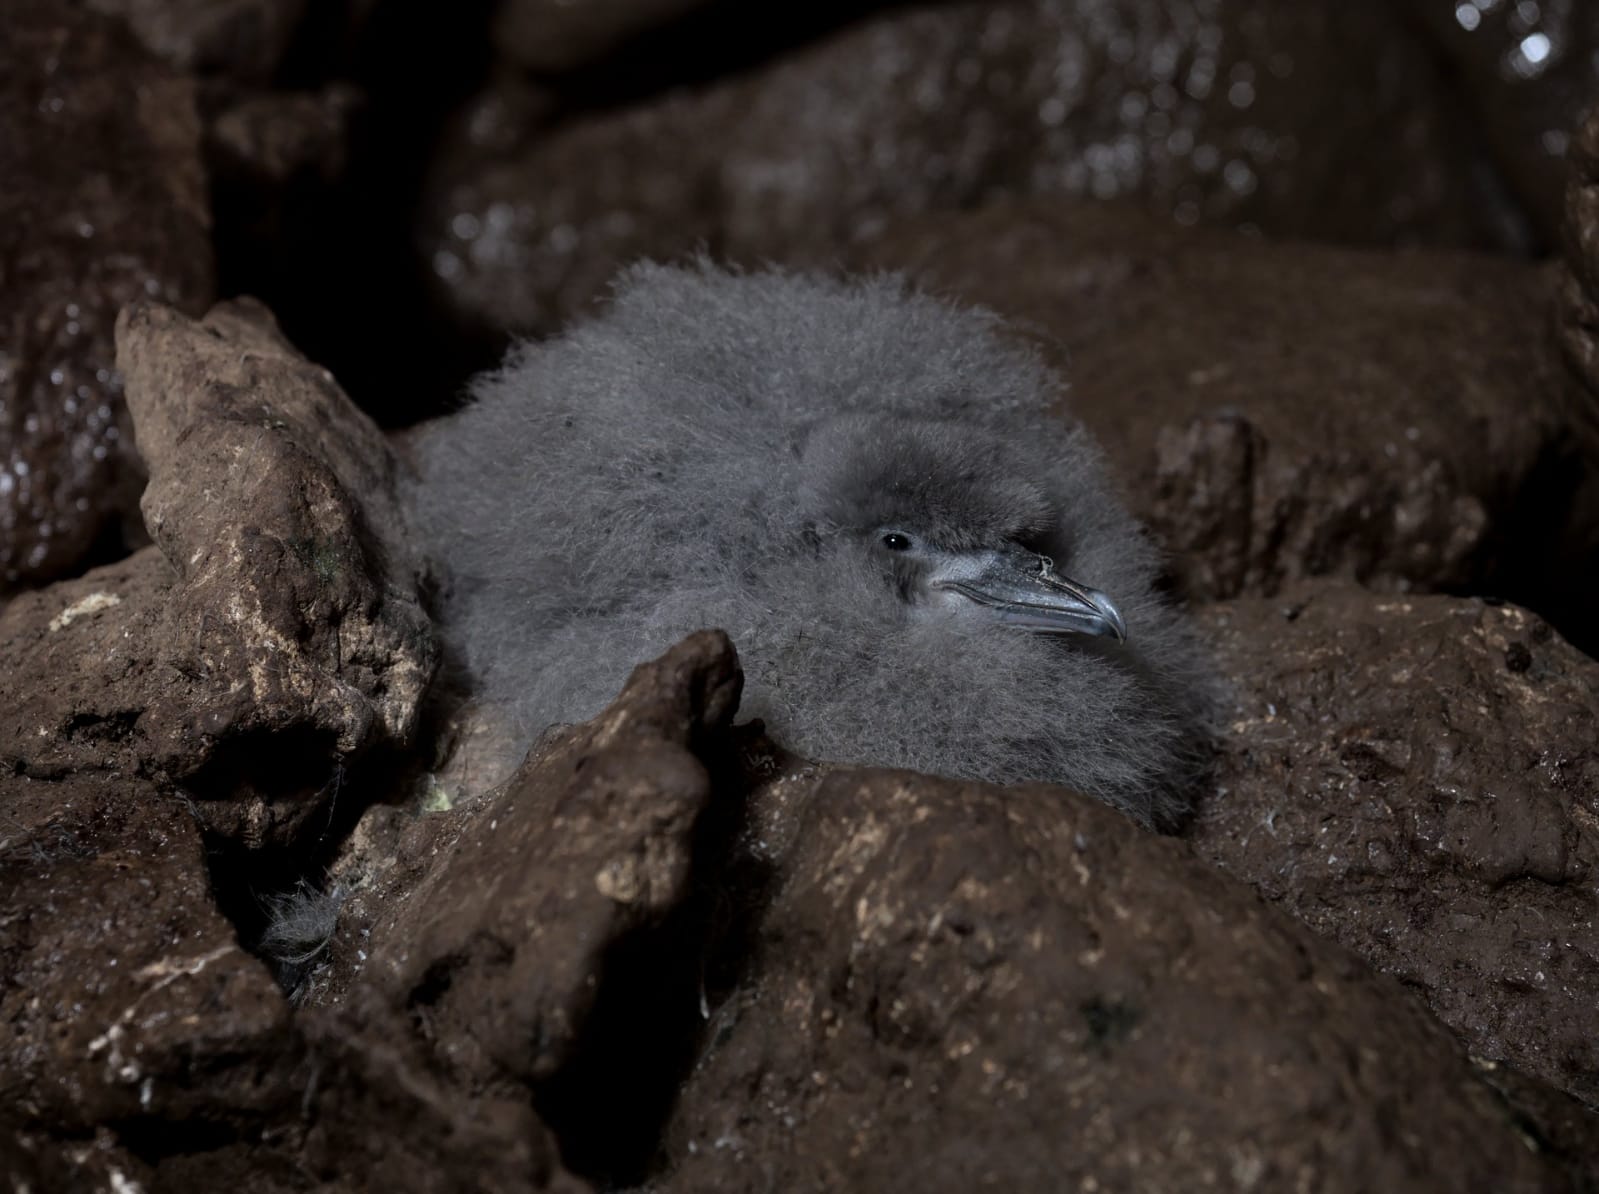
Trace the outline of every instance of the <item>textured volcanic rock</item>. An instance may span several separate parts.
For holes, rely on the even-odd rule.
[[[904,270],[919,286],[994,308],[1035,332],[1072,383],[1063,403],[1094,432],[1118,468],[1131,504],[1167,544],[1190,592],[1204,598],[1270,592],[1292,577],[1336,573],[1384,587],[1465,585],[1530,570],[1553,532],[1547,511],[1569,476],[1560,459],[1559,371],[1547,346],[1548,274],[1523,265],[1469,255],[1388,255],[1177,230],[1110,206],[1053,208],[1032,204],[908,222],[856,264]]]
[[[1436,1014],[1479,1056],[1505,1061],[1591,1102],[1599,1099],[1599,1047],[1594,1010],[1599,1004],[1599,940],[1593,892],[1599,877],[1599,669],[1523,609],[1444,597],[1383,598],[1352,588],[1303,586],[1269,600],[1237,601],[1204,609],[1220,664],[1236,685],[1236,711],[1218,763],[1215,794],[1201,809],[1190,834],[1197,849],[1327,936],[1340,941],[1421,993]]]
[[[773,896],[757,930],[753,964],[733,996],[711,1014],[705,1050],[682,1094],[668,1142],[676,1167],[665,1182],[673,1190],[856,1189],[1085,1189],[1552,1190],[1570,1187],[1558,1163],[1536,1155],[1445,1033],[1401,990],[1192,857],[1181,844],[1149,835],[1099,803],[1054,788],[999,789],[894,773],[849,771],[828,776],[805,800],[792,850],[779,863]]]
[[[150,1173],[148,1167],[117,1144],[110,1131],[97,1132],[92,1139],[56,1140],[46,1132],[16,1127],[0,1116],[0,1172],[6,1173],[14,1189],[29,1191],[149,1189]]]
[[[707,0],[589,0],[575,5],[567,0],[504,0],[494,13],[494,43],[498,52],[516,63],[537,71],[561,71],[593,62],[621,42],[706,5]]]
[[[0,760],[21,774],[53,777],[98,770],[178,782],[203,799],[198,807],[211,830],[250,844],[285,843],[337,785],[343,764],[373,745],[407,743],[437,654],[420,601],[421,566],[404,540],[404,521],[392,496],[394,461],[376,428],[348,403],[328,374],[293,353],[258,304],[224,303],[198,324],[165,307],[130,308],[119,325],[119,358],[151,480],[142,500],[146,521],[159,546],[76,580],[18,598],[0,614]]]
[[[562,1154],[605,1176],[640,1173],[700,1023],[697,988],[700,945],[683,923],[701,914],[689,887],[718,773],[736,765],[728,731],[742,677],[725,635],[704,631],[637,670],[615,703],[591,722],[552,734],[503,788],[485,794],[467,774],[471,795],[449,795],[436,782],[408,805],[369,808],[329,869],[328,884],[344,896],[326,960],[303,974],[297,997],[317,1014],[343,1018],[351,1009],[383,1009],[378,1019],[401,1025],[451,1089],[525,1108],[531,1100],[562,1135]]]
[[[337,977],[294,1013],[212,907],[192,810],[138,780],[115,774],[0,779],[0,1023],[0,1158],[42,1187],[128,1180],[150,1189],[576,1190],[531,1102],[591,1172],[640,1174],[696,1040],[703,1046],[666,1138],[669,1188],[1059,1188],[1063,1181],[1160,1188],[1544,1190],[1573,1190],[1592,1117],[1508,1072],[1484,1083],[1412,998],[1193,857],[1187,844],[1150,836],[1099,803],[1052,788],[1000,789],[886,772],[814,773],[729,731],[740,687],[737,661],[724,635],[702,632],[637,671],[620,699],[591,723],[550,736],[504,789],[444,811],[370,809],[333,874],[351,889],[332,950]],[[114,585],[116,567],[18,599],[70,601]],[[57,635],[138,604],[131,584],[61,623]],[[702,1031],[697,1000],[726,993]],[[765,775],[746,820],[738,790]],[[152,548],[136,564],[165,566]]]
[[[1257,224],[1271,231],[1380,243],[1401,239],[1480,243],[1494,238],[1503,216],[1485,208],[1427,57],[1379,5],[1333,10],[1241,0],[1216,5],[1095,0],[1012,0],[900,9],[877,15],[752,73],[540,130],[517,152],[480,154],[464,146],[441,162],[425,249],[448,302],[470,325],[546,330],[590,301],[621,264],[635,257],[679,254],[702,244],[732,259],[829,262],[844,245],[872,238],[909,213],[977,204],[999,194],[1137,198],[1178,220]]]
[[[264,966],[241,949],[233,928],[215,908],[198,830],[184,804],[136,780],[91,776],[53,782],[16,776],[0,780],[0,1001],[0,1101],[11,1112],[71,1133],[88,1134],[97,1123],[148,1115],[184,1118],[212,1100],[223,1106],[241,1097],[220,1084],[250,1082],[249,1074],[231,1067],[235,1050],[264,1048],[262,1041],[286,1030],[287,1008]],[[190,1013],[207,1008],[199,1022]]]
[[[202,699],[188,721],[190,730],[213,740],[294,732],[327,740],[345,758],[378,741],[407,743],[436,660],[431,628],[418,597],[423,565],[406,541],[406,521],[394,494],[396,464],[376,426],[349,403],[328,372],[306,361],[281,337],[265,309],[238,301],[218,307],[199,325],[166,308],[142,307],[125,312],[118,329],[119,364],[125,374],[138,443],[152,476],[141,502],[147,527],[185,586],[174,619],[190,644]]]
[[[1407,0],[1408,8],[1458,72],[1466,103],[1509,183],[1552,242],[1559,230],[1565,177],[1564,156],[1581,114],[1599,99],[1599,8],[1580,0],[1548,0],[1542,3],[1498,3],[1494,0]]]
[[[184,700],[171,712],[168,701],[182,675],[162,657],[168,652],[181,662],[182,643],[163,643],[164,623],[175,601],[173,570],[153,546],[79,578],[20,595],[0,611],[0,760],[4,770],[55,781],[95,770],[131,776],[166,772],[193,773],[203,761],[204,745],[187,740],[182,731]],[[161,734],[153,728],[168,719],[177,723]]]
[[[176,1191],[218,1189],[358,1192],[370,1190],[512,1194],[545,1190],[576,1194],[589,1188],[561,1169],[554,1141],[525,1102],[494,1098],[440,1084],[405,1038],[403,1027],[381,1016],[309,1014],[298,1015],[287,1046],[266,1056],[241,1058],[240,1070],[253,1061],[259,1073],[259,1110],[242,1138],[217,1148],[193,1150],[161,1160],[155,1188]]]
[[[116,22],[43,0],[13,0],[0,8],[0,34],[8,65],[0,79],[0,316],[0,591],[71,571],[136,505],[141,479],[114,365],[112,335],[117,312],[126,302],[155,296],[197,314],[211,299],[212,273],[209,220],[192,83],[150,60]]]
[[[88,7],[123,19],[148,50],[185,73],[214,74],[263,82],[280,63],[306,10],[309,0],[86,0]]]
[[[721,632],[701,632],[636,671],[617,701],[596,719],[546,745],[500,790],[452,811],[417,815],[383,808],[370,811],[333,876],[353,893],[343,908],[334,966],[354,971],[356,948],[368,958],[366,980],[421,1019],[456,1079],[477,1090],[499,1079],[533,1084],[548,1079],[570,1058],[596,995],[595,979],[607,951],[628,934],[655,925],[684,900],[696,825],[712,794],[711,774],[697,755],[719,743],[736,708],[742,677],[731,645]],[[348,980],[339,977],[327,993],[340,996]]]
[[[80,578],[17,596],[0,614],[0,1045],[0,1149],[9,1170],[48,1189],[131,1182],[152,1190],[220,1189],[577,1190],[528,1101],[441,1085],[406,1016],[373,999],[294,1015],[266,966],[245,952],[213,893],[204,830],[245,845],[291,845],[307,816],[336,796],[344,764],[369,747],[407,743],[436,653],[418,595],[421,575],[392,495],[394,461],[382,437],[322,370],[300,359],[256,303],[226,303],[197,323],[164,306],[130,307],[119,323],[119,352],[138,438],[151,470],[143,508],[156,545]],[[236,875],[218,874],[232,901],[249,898]]]
[[[407,1049],[397,1025],[358,1014],[293,1016],[264,965],[241,949],[234,928],[216,911],[197,825],[185,805],[137,781],[99,776],[53,782],[9,776],[0,779],[0,1001],[0,1096],[9,1122],[0,1122],[0,1162],[9,1176],[45,1189],[126,1188],[134,1181],[146,1189],[349,1190],[517,1190],[578,1188],[558,1171],[552,1142],[527,1107],[440,1089]]]

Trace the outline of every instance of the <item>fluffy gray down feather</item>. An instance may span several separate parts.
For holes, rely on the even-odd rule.
[[[553,723],[590,718],[614,696],[632,668],[696,628],[723,627],[737,644],[746,673],[744,712],[765,720],[776,739],[814,759],[890,766],[1000,782],[1050,780],[1102,798],[1146,823],[1169,824],[1180,815],[1196,776],[1212,702],[1209,674],[1183,617],[1156,592],[1157,554],[1115,495],[1096,449],[1082,430],[1049,412],[1063,384],[992,315],[912,292],[897,278],[841,279],[784,272],[731,273],[704,262],[685,268],[643,264],[624,272],[604,313],[550,341],[525,343],[472,385],[470,404],[420,437],[411,505],[449,579],[443,610],[447,637],[476,694],[509,706],[530,737]],[[1008,537],[1053,558],[1059,572],[1112,595],[1129,626],[1128,641],[1026,633],[977,618],[942,616],[905,600],[868,544],[891,521],[953,548]]]

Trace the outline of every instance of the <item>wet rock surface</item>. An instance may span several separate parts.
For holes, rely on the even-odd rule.
[[[8,68],[0,76],[0,291],[0,524],[0,593],[80,569],[85,557],[143,537],[134,510],[142,480],[114,362],[113,325],[123,303],[155,297],[197,314],[211,299],[213,267],[194,83],[150,59],[114,21],[42,0],[16,0],[0,16]]]
[[[1476,1056],[1508,1063],[1592,1104],[1599,1100],[1599,1063],[1592,1010],[1599,999],[1599,931],[1595,928],[1593,887],[1599,858],[1599,759],[1592,730],[1599,713],[1599,668],[1524,609],[1438,596],[1379,597],[1353,587],[1301,585],[1272,598],[1223,603],[1202,611],[1223,670],[1234,683],[1235,708],[1217,766],[1214,791],[1188,834],[1199,853],[1247,881],[1320,933],[1348,946],[1419,994]]]
[[[1557,1171],[1528,1148],[1448,1039],[1409,998],[1334,947],[1284,920],[1168,840],[1153,838],[1094,802],[1054,788],[994,789],[895,773],[840,772],[818,784],[803,808],[793,850],[778,865],[771,904],[760,920],[751,972],[707,1024],[707,1044],[683,1092],[668,1141],[678,1166],[666,1185],[673,1189],[862,1188],[974,1189],[1289,1188],[1308,1181],[1325,1190],[1561,1188]],[[1409,1131],[1393,1134],[1388,1123],[1394,1103],[1404,1104]]]
[[[1181,222],[1251,223],[1271,231],[1374,243],[1421,239],[1451,243],[1493,243],[1503,219],[1472,181],[1474,170],[1425,56],[1379,7],[1338,11],[1244,2],[1219,6],[1104,3],[1099,0],[1023,0],[898,9],[864,20],[762,68],[691,91],[678,90],[536,133],[516,151],[443,158],[423,244],[449,308],[471,326],[545,331],[591,302],[619,266],[637,256],[677,256],[702,245],[734,260],[829,264],[841,247],[870,240],[909,215],[1016,195],[1136,199]]]
[[[407,744],[438,654],[419,597],[422,565],[406,543],[392,488],[394,462],[376,428],[349,404],[327,373],[299,358],[256,304],[223,304],[198,324],[163,306],[129,308],[119,326],[120,361],[150,478],[141,504],[157,547],[58,587],[20,597],[0,613],[0,643],[11,666],[0,676],[0,757],[18,774],[51,778],[103,770],[182,784],[207,800],[198,806],[211,830],[252,845],[287,842],[336,789],[341,767],[372,746]]]
[[[1117,466],[1130,503],[1167,545],[1187,592],[1202,599],[1271,592],[1296,577],[1339,574],[1386,588],[1483,586],[1524,581],[1558,529],[1549,518],[1576,477],[1564,453],[1559,370],[1547,348],[1548,273],[1524,265],[1474,256],[1416,253],[1402,257],[1172,229],[1129,211],[1101,206],[1049,207],[1033,204],[907,222],[856,264],[902,270],[922,288],[991,307],[1031,332],[1071,380],[1061,404],[1086,423]]]

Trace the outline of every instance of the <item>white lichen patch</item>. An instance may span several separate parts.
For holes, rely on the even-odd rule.
[[[48,626],[49,632],[58,632],[77,619],[121,604],[122,598],[117,594],[105,591],[96,591],[71,604],[49,621]]]

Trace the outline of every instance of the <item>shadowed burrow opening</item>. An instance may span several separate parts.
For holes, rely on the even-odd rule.
[[[363,4],[356,0],[319,0],[310,6],[274,82],[282,89],[312,91],[335,79],[357,89],[337,176],[326,178],[315,161],[288,178],[265,181],[213,151],[208,160],[220,297],[251,294],[266,302],[300,352],[331,370],[355,402],[385,426],[405,425],[439,412],[468,376],[494,363],[504,348],[502,341],[458,327],[438,304],[429,261],[413,245],[426,180],[455,114],[487,79],[491,61],[489,18],[496,0],[467,0],[444,11],[432,4]]]
[[[748,765],[750,744],[762,735],[757,723],[732,730],[725,741],[700,753],[712,770],[712,799],[695,830],[690,886],[686,900],[657,925],[641,927],[616,941],[603,958],[597,996],[574,1051],[562,1068],[533,1091],[536,1110],[558,1139],[565,1167],[604,1190],[635,1186],[661,1174],[668,1163],[662,1139],[680,1089],[698,1057],[711,1012],[727,998],[747,970],[756,928],[769,902],[772,867],[738,847],[748,823],[749,795],[756,777]]]
[[[113,1120],[107,1124],[118,1144],[129,1153],[153,1169],[170,1159],[213,1153],[249,1139],[236,1125],[220,1120],[192,1117],[176,1120],[150,1115]]]
[[[1454,589],[1455,594],[1502,600],[1528,608],[1547,621],[1570,643],[1589,656],[1599,655],[1599,531],[1594,530],[1593,512],[1599,504],[1599,491],[1575,443],[1554,443],[1546,446],[1515,497],[1511,510],[1498,520],[1485,550],[1489,563],[1481,582]]]
[[[137,496],[130,503],[132,510],[121,517],[109,517],[102,523],[85,553],[72,565],[69,575],[80,576],[96,568],[115,563],[152,543],[151,539],[137,511]],[[140,463],[139,469],[142,475],[144,466]],[[139,485],[144,484],[141,474]]]
[[[221,802],[258,797],[276,805],[284,806],[305,801],[319,801],[339,787],[343,759],[337,748],[337,736],[333,731],[308,725],[281,730],[258,729],[226,735],[218,744],[204,764],[184,778],[183,789],[199,802]]]
[[[308,861],[305,851],[292,847],[247,848],[227,838],[209,832],[205,836],[206,857],[213,897],[219,910],[233,925],[241,946],[267,964],[280,988],[291,998],[297,996],[325,956],[335,930],[337,909],[342,897]]]
[[[352,399],[386,427],[407,426],[447,409],[470,376],[497,363],[507,337],[461,323],[441,301],[432,263],[416,244],[432,170],[461,110],[493,75],[492,17],[497,0],[468,0],[443,20],[434,5],[380,4],[364,15],[355,0],[312,4],[274,80],[280,89],[312,91],[335,79],[356,87],[341,169],[331,178],[313,161],[288,178],[266,181],[213,148],[208,161],[220,296],[252,294],[267,302],[298,349],[333,372]],[[624,41],[592,64],[540,79],[548,124],[645,101],[651,96],[745,72],[882,9],[907,6],[911,0],[827,0],[811,5],[752,6],[733,0],[717,0]]]
[[[358,766],[336,754],[330,734],[310,730],[245,736],[191,778],[188,790],[201,824],[213,897],[219,910],[232,923],[242,946],[268,964],[281,988],[292,997],[302,992],[309,975],[325,961],[344,893],[328,883],[327,870],[367,809],[390,793],[409,790],[405,782],[416,763],[396,752],[375,752],[362,757]],[[264,799],[275,813],[300,820],[291,842],[252,846],[206,826],[215,823],[204,804],[243,799]]]

